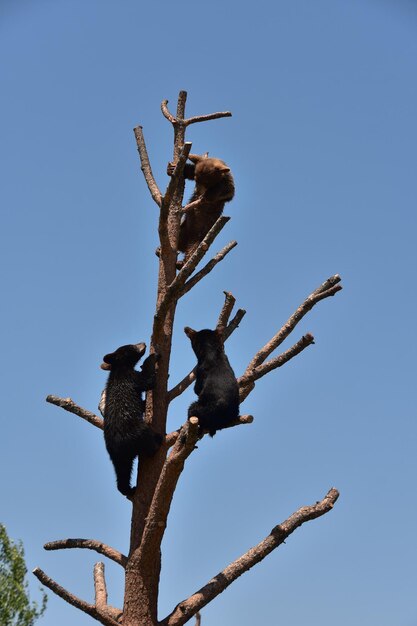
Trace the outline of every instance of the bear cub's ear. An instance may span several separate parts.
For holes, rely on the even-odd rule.
[[[195,336],[197,333],[198,332],[189,327],[185,327],[184,330],[185,333],[190,340],[192,340]]]
[[[195,154],[189,154],[187,158],[195,164],[196,164],[203,160],[204,158],[208,158],[206,156],[202,156]]]

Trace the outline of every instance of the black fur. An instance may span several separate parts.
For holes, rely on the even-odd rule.
[[[136,487],[130,487],[130,479],[133,462],[136,456],[141,455],[151,456],[158,450],[162,441],[162,436],[154,432],[152,428],[144,422],[143,417],[145,403],[142,397],[142,392],[153,388],[155,383],[155,365],[159,355],[152,354],[144,361],[141,371],[136,371],[134,367],[145,352],[146,345],[142,343],[122,346],[112,353],[105,356],[103,360],[102,368],[110,371],[105,392],[105,402],[103,410],[104,422],[104,435],[105,443],[116,473],[118,491],[128,497],[132,497]]]
[[[214,436],[215,432],[225,427],[238,418],[239,414],[239,390],[235,376],[224,350],[222,337],[220,331],[207,329],[197,332],[187,326],[184,330],[190,340],[198,361],[194,390],[198,397],[198,401],[192,403],[188,410],[188,418],[194,416],[198,417],[200,430],[209,432],[210,436]]]

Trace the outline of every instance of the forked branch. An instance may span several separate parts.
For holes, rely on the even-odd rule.
[[[180,124],[186,127],[192,124],[197,123],[218,119],[226,117],[231,117],[232,113],[229,111],[221,112],[217,112],[205,115],[195,116],[184,120],[185,103],[185,99],[182,109],[179,111],[177,106],[177,117],[170,113],[168,106],[168,100],[163,100],[161,104],[161,110],[165,118],[173,124],[174,126]],[[186,98],[186,92],[180,92],[180,96],[184,94],[183,98]]]
[[[167,287],[166,292],[159,306],[155,316],[158,319],[163,319],[171,303],[179,298],[182,289],[186,281],[190,276],[200,261],[204,256],[212,243],[230,218],[225,216],[220,216],[204,238],[200,243],[195,251],[179,272],[171,284]]]
[[[122,611],[113,607],[108,607],[112,616],[106,612],[100,609],[95,605],[86,602],[68,591],[47,575],[44,571],[39,568],[34,568],[33,573],[41,583],[67,602],[86,613],[98,621],[106,626],[120,626],[120,624],[116,617],[122,615]]]
[[[222,309],[219,315],[216,327],[219,330],[224,334],[232,311],[235,304],[236,300],[231,292],[224,291],[225,297],[225,301]]]
[[[240,388],[240,398],[241,402],[246,398],[253,389],[255,385],[255,381],[271,371],[283,365],[307,347],[315,342],[312,334],[308,333],[289,349],[278,356],[265,362],[266,358],[285,340],[304,316],[320,301],[326,298],[333,296],[343,288],[339,283],[341,279],[340,275],[336,274],[328,279],[307,297],[303,302],[280,329],[256,354],[248,365],[244,373],[238,380]]]
[[[224,259],[227,254],[237,245],[237,241],[232,241],[228,244],[220,251],[198,272],[187,281],[184,285],[181,291],[181,297],[189,291],[209,273],[210,273],[215,266]]]
[[[223,336],[225,342],[230,336],[239,326],[239,325],[246,313],[246,310],[242,309],[238,309],[238,310],[233,318],[227,326],[225,330]]]
[[[339,496],[338,490],[332,488],[322,500],[311,506],[304,506],[294,513],[284,522],[274,527],[269,535],[257,545],[248,551],[218,574],[205,585],[190,597],[178,604],[174,610],[161,622],[161,626],[180,626],[185,623],[244,573],[250,569],[283,543],[299,526],[308,521],[324,515],[332,509]]]
[[[168,392],[168,400],[170,402],[184,392],[192,383],[195,379],[196,368],[192,368],[194,369],[186,375],[179,383]],[[238,327],[246,312],[244,309],[239,309],[234,317],[226,327],[223,333],[223,338],[225,342]],[[230,293],[229,302],[227,292],[223,292],[226,294],[225,302],[219,316],[216,326],[227,323],[226,315],[230,316],[231,310],[227,313],[225,313],[229,310],[230,304],[230,295],[234,299]]]
[[[337,274],[328,279],[307,297],[304,301],[290,317],[277,333],[273,336],[271,340],[260,349],[253,358],[247,367],[244,375],[248,374],[250,371],[265,361],[265,360],[289,335],[293,331],[295,327],[308,312],[321,300],[334,295],[343,288],[338,284],[341,280],[340,276]]]
[[[307,347],[312,344],[314,344],[314,336],[310,333],[306,333],[299,341],[286,351],[263,364],[253,369],[250,373],[245,375],[238,379],[238,382],[240,390],[240,400],[241,404],[243,401],[255,387],[255,381],[257,380],[271,371],[280,367],[297,355]]]

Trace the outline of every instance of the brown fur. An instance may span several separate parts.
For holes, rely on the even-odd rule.
[[[235,191],[233,177],[228,166],[220,159],[190,154],[189,158],[193,164],[187,163],[184,169],[184,176],[188,179],[195,180],[195,189],[188,203],[199,200],[199,205],[187,211],[181,224],[178,245],[178,250],[185,253],[184,262],[189,259],[200,243],[222,213],[226,202],[232,200]]]

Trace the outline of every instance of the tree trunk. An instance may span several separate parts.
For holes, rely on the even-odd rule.
[[[158,451],[152,458],[143,457],[139,460],[136,492],[133,496],[129,555],[125,555],[95,539],[65,539],[45,544],[47,550],[78,548],[95,550],[125,568],[125,587],[123,611],[107,604],[107,593],[103,563],[98,563],[94,569],[95,603],[91,605],[70,593],[38,568],[34,572],[40,581],[65,600],[106,626],[180,626],[188,621],[241,575],[263,559],[303,523],[320,516],[331,510],[338,497],[337,489],[331,489],[322,501],[301,508],[272,530],[267,537],[220,572],[199,590],[176,605],[168,616],[158,621],[158,596],[161,566],[161,545],[175,489],[188,457],[195,450],[197,439],[207,433],[199,431],[198,419],[192,416],[176,431],[166,434],[166,423],[170,401],[177,397],[194,381],[194,369],[172,389],[168,389],[169,370],[175,314],[178,301],[222,261],[237,244],[233,240],[199,271],[194,271],[229,218],[221,215],[181,268],[177,271],[177,247],[184,191],[184,167],[192,145],[185,142],[185,130],[191,124],[231,116],[230,112],[222,112],[185,119],[186,92],[180,92],[175,118],[169,111],[165,100],[161,106],[164,117],[170,121],[174,130],[173,171],[165,193],[161,193],[153,176],[141,126],[134,129],[143,173],[152,197],[160,210],[158,230],[160,242],[158,284],[150,352],[159,354],[155,387],[146,394],[145,421],[166,438]],[[314,343],[314,337],[309,332],[283,353],[266,360],[294,329],[300,320],[320,301],[336,294],[341,289],[340,278],[336,273],[311,293],[281,328],[255,355],[238,381],[241,402],[252,392],[258,379],[281,366]],[[231,293],[225,292],[225,301],[216,325],[219,335],[224,342],[237,328],[245,313],[241,308],[229,323],[235,299]],[[81,417],[99,429],[103,429],[103,419],[75,404],[71,399],[48,396],[47,400]],[[243,415],[226,427],[252,423],[252,416]]]

